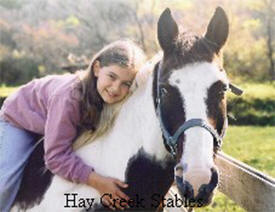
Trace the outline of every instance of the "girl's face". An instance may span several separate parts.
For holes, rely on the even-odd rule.
[[[95,76],[98,78],[97,81],[97,88],[98,92],[102,98],[106,103],[111,104],[121,101],[128,93],[132,83],[135,77],[135,72],[126,68],[120,67],[122,66],[114,65],[106,66],[101,68],[99,63],[100,62],[96,61],[93,68]]]

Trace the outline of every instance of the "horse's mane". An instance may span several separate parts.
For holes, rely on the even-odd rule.
[[[99,137],[106,133],[109,129],[111,129],[117,116],[119,113],[122,106],[133,93],[138,89],[145,85],[152,73],[155,65],[161,58],[162,57],[162,53],[158,53],[152,58],[143,65],[141,69],[137,72],[135,79],[131,87],[130,86],[130,91],[128,95],[124,98],[124,100],[115,104],[105,104],[101,113],[101,115],[99,123],[97,129],[93,132],[88,130],[81,133],[76,139],[73,145],[74,150],[78,149],[84,145],[88,144],[95,140]]]
[[[132,87],[131,88],[132,92],[139,88],[140,87],[144,85],[145,85],[149,78],[151,76],[154,69],[154,67],[156,64],[156,63],[160,61],[163,55],[163,53],[161,52],[159,52],[155,55],[149,60],[145,63],[137,74],[135,78],[135,80]]]

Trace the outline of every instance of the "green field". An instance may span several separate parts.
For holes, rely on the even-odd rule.
[[[231,117],[228,122],[232,125],[244,125],[271,126],[275,126],[275,83],[244,83],[242,84],[238,84],[244,91],[243,95],[239,97],[229,92],[227,96],[228,98],[228,112]]]
[[[223,151],[228,154],[248,164],[265,173],[275,177],[275,126],[269,127],[247,126],[230,126],[227,133],[225,140],[223,144]]]
[[[241,98],[249,99],[253,99],[257,98],[262,99],[270,99],[275,100],[275,82],[270,83],[266,82],[267,83],[237,83],[237,86],[241,87],[244,91],[243,95]],[[229,100],[237,97],[233,94],[229,94]],[[238,96],[237,98],[239,98]]]

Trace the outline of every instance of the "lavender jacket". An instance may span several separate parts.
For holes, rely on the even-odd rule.
[[[47,168],[53,173],[77,183],[87,183],[89,174],[93,171],[93,168],[85,164],[75,153],[72,148],[72,144],[77,134],[77,125],[80,121],[79,100],[79,94],[74,86],[79,80],[77,76],[73,74],[67,74],[63,75],[54,75],[45,77],[40,79],[36,79],[19,88],[19,90],[8,97],[5,101],[0,112],[0,117],[6,121],[19,128],[25,129],[35,133],[40,134],[45,136],[44,145],[45,155],[44,157]]]

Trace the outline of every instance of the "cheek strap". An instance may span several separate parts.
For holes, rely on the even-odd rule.
[[[242,95],[244,91],[242,89],[231,83],[229,83],[229,88],[231,92],[238,96],[241,96]]]

